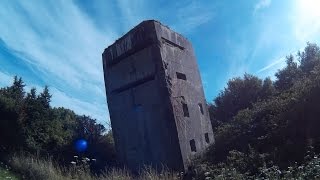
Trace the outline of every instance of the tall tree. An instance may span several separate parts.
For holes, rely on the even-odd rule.
[[[262,88],[262,80],[255,76],[249,74],[245,74],[243,78],[238,77],[231,80],[227,83],[227,87],[218,95],[218,97],[214,99],[214,104],[209,108],[211,116],[211,118],[220,121],[226,121],[231,119],[239,110],[251,107],[252,103],[257,101],[260,96]]]
[[[275,75],[277,78],[276,83],[275,81],[275,86],[278,90],[282,91],[287,90],[293,86],[293,85],[297,80],[299,78],[302,76],[302,73],[299,67],[298,66],[297,62],[295,62],[293,55],[290,55],[286,57],[286,67],[283,69],[278,71]]]
[[[303,72],[304,73],[309,74],[314,68],[314,67],[320,63],[320,47],[315,44],[311,43],[307,43],[307,45],[304,50],[303,52],[298,52],[298,55],[300,63],[301,64],[300,67]]]

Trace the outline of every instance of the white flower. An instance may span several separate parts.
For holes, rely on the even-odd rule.
[[[280,174],[281,174],[281,171],[279,170],[276,171]]]
[[[86,161],[90,161],[90,159],[89,158],[85,158]]]
[[[205,176],[209,176],[210,174],[210,172],[205,172],[204,174]]]
[[[78,156],[74,156],[74,158],[78,158]]]
[[[95,162],[96,162],[96,159],[90,159]]]
[[[73,161],[69,162],[74,165],[77,163]]]

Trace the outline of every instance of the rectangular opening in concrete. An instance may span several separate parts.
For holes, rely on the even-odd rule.
[[[112,91],[112,93],[120,93],[127,90],[138,86],[153,80],[155,79],[155,75],[151,75],[147,76],[143,78],[133,82],[127,84],[123,86]]]
[[[182,103],[183,110],[184,116],[185,117],[189,117],[189,113],[187,104],[186,103]]]
[[[200,103],[199,102],[198,106],[201,113],[202,114],[204,114],[202,104]]]
[[[162,40],[162,42],[170,46],[178,48],[181,50],[184,50],[185,48],[167,39],[163,37],[161,38]]]
[[[191,141],[190,139],[190,147],[192,152],[197,152],[195,141],[193,138]]]
[[[143,112],[143,106],[141,104],[136,104],[136,106],[135,104],[133,108],[135,112]]]
[[[130,56],[139,52],[140,51],[141,51],[147,48],[152,45],[152,42],[146,42],[142,44],[140,44],[124,53],[118,56],[113,59],[112,60],[112,61],[107,62],[106,64],[110,69],[113,65],[114,66],[122,61],[126,59]]]
[[[210,139],[209,138],[208,133],[205,133],[205,139],[206,143],[210,143]]]
[[[176,72],[177,79],[187,80],[186,75],[182,73],[178,72]]]

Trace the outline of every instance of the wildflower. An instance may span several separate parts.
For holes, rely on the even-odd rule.
[[[210,172],[205,172],[204,174],[205,176],[209,176],[210,174]]]
[[[280,174],[281,174],[281,171],[279,170],[276,171]]]
[[[206,177],[205,180],[210,180],[211,178],[210,177]]]
[[[90,160],[96,162],[96,159],[92,159]]]
[[[77,158],[79,157],[75,155],[75,156],[72,157]]]
[[[314,159],[317,159],[318,157],[319,156],[314,156]]]
[[[74,165],[77,163],[73,161],[69,162]]]
[[[85,160],[89,162],[91,160],[89,158],[85,158]]]

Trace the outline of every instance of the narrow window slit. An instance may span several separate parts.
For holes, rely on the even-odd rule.
[[[187,104],[186,103],[182,103],[183,113],[184,113],[184,117],[189,117],[189,113]]]
[[[205,133],[205,139],[206,143],[210,143],[210,141],[208,133]]]
[[[150,75],[148,76],[147,76],[143,78],[133,82],[127,84],[123,86],[112,91],[111,93],[120,93],[129,89],[131,89],[143,84],[153,80],[155,79],[155,75]]]
[[[190,141],[190,147],[192,152],[197,152],[196,147],[195,140],[193,139],[191,140]]]
[[[184,50],[185,48],[167,39],[163,37],[161,38],[163,43],[167,44],[167,45],[175,47],[181,50]]]
[[[182,73],[178,72],[176,72],[177,79],[187,80],[186,75]]]
[[[199,107],[199,111],[200,109],[201,114],[204,114],[203,107],[201,103],[199,103],[198,105]]]

